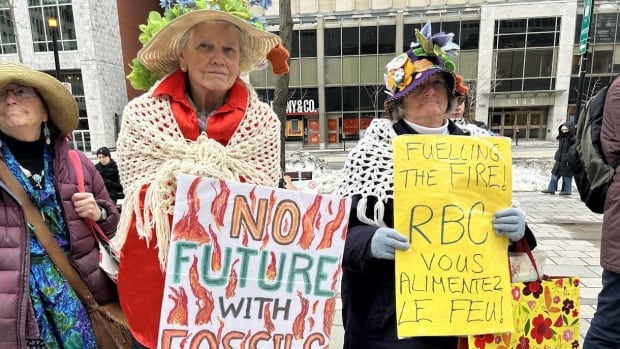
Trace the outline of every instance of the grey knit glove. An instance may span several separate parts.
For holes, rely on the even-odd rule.
[[[525,230],[525,214],[521,208],[510,207],[496,212],[493,219],[493,226],[498,235],[505,235],[512,241],[520,240],[524,236]]]
[[[406,237],[402,235],[395,230],[390,228],[378,228],[371,239],[370,250],[372,256],[378,259],[394,260],[395,256],[395,249],[404,250],[408,250],[410,246]]]

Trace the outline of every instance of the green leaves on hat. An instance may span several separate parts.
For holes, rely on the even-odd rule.
[[[162,6],[165,10],[163,17],[158,11],[150,11],[147,19],[147,23],[139,26],[141,32],[139,35],[139,41],[144,45],[150,41],[158,32],[176,18],[195,10],[208,9],[226,12],[242,19],[259,29],[264,30],[265,26],[265,18],[253,16],[250,12],[248,5],[253,6],[259,6],[265,9],[271,6],[271,1],[224,0],[203,0],[187,1],[178,0],[174,1],[162,1]],[[134,89],[139,90],[148,90],[160,77],[150,71],[135,57],[130,64],[132,71],[127,77]]]
[[[430,57],[434,56],[439,57],[447,70],[454,71],[456,67],[452,59],[458,55],[459,50],[459,46],[453,42],[454,35],[451,33],[440,32],[432,36],[430,20],[429,22],[428,20],[421,30],[415,29],[415,36],[417,41],[411,44],[412,52],[418,57]]]

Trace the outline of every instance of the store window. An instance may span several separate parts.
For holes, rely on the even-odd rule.
[[[324,49],[326,57],[360,55],[392,54],[395,53],[396,29],[395,25],[382,25],[378,26],[369,26],[345,28],[326,28],[324,31]]]
[[[612,43],[616,42],[617,18],[617,13],[606,13],[602,14],[596,14],[596,23],[593,27],[594,33],[593,43],[596,44],[608,43]]]
[[[479,33],[479,21],[445,21],[447,22],[431,23],[432,28],[437,28],[441,31],[454,34],[454,41],[459,45],[461,50],[473,50],[478,49]],[[404,25],[404,37],[403,50],[408,50],[412,41],[416,41],[414,34],[415,29],[420,29],[425,23],[412,23]],[[435,32],[436,29],[432,30]]]
[[[360,44],[359,42],[360,50],[360,54],[377,54],[377,44],[378,40],[377,33],[377,26],[371,26],[369,27],[360,27]]]
[[[28,0],[28,4],[32,33],[33,47],[35,52],[48,52],[53,51],[53,44],[52,33],[48,26],[48,18],[56,18],[58,22],[57,43],[57,47],[59,51],[64,51],[77,50],[77,42],[71,0]]]
[[[316,30],[300,30],[298,36],[299,34],[299,45],[300,43],[299,51],[301,57],[317,57],[317,43]]]
[[[396,47],[396,27],[393,25],[383,25],[378,28],[379,35],[378,38],[378,53],[380,54],[395,53]]]
[[[326,87],[325,90],[326,112],[338,111],[342,111],[342,94],[341,87]]]
[[[553,90],[555,86],[555,71],[557,63],[559,40],[560,18],[550,17],[546,18],[514,19],[496,21],[494,41],[494,71],[495,75],[492,84],[492,92],[547,90]]]
[[[17,48],[15,31],[14,22],[12,17],[10,8],[8,0],[0,0],[0,54],[12,54],[17,53]]]
[[[307,57],[317,57],[317,43],[316,30],[312,29],[310,30],[293,30],[292,35],[292,39],[291,48],[289,53],[291,58]]]
[[[341,28],[326,28],[324,31],[324,46],[325,56],[329,57],[330,56],[340,56],[341,52]]]
[[[479,28],[480,24],[476,21],[462,21],[461,24],[461,40],[459,43],[461,50],[469,50],[478,49],[479,39]]]
[[[359,55],[359,27],[353,27],[351,28],[342,28],[342,56],[353,55]]]

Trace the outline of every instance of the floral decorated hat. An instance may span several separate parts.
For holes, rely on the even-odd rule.
[[[127,77],[136,90],[148,90],[157,80],[179,68],[179,56],[183,39],[187,32],[200,23],[211,21],[222,21],[232,24],[237,27],[242,36],[243,54],[240,64],[241,74],[247,74],[255,69],[267,67],[266,61],[271,62],[274,73],[278,75],[286,73],[289,69],[287,61],[289,56],[288,51],[282,46],[280,37],[265,30],[266,20],[260,15],[271,6],[271,0],[160,0],[160,4],[164,10],[163,16],[154,10],[149,13],[147,24],[140,26],[141,33],[139,39],[143,46],[130,64],[132,71]]]
[[[386,66],[387,73],[384,75],[386,88],[386,92],[389,96],[384,103],[384,109],[389,110],[392,103],[407,95],[419,86],[431,76],[439,73],[443,74],[447,82],[450,96],[455,97],[463,96],[468,92],[468,88],[463,83],[462,76],[454,74],[455,66],[453,60],[459,54],[459,46],[453,42],[454,34],[441,32],[431,36],[431,25],[429,20],[421,30],[415,29],[416,42],[412,42],[410,50],[393,58]]]

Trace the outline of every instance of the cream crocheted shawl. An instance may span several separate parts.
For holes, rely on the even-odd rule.
[[[350,197],[354,195],[361,195],[357,208],[357,218],[364,223],[380,227],[387,227],[384,221],[385,205],[388,199],[393,199],[393,166],[392,141],[397,135],[392,126],[392,122],[387,119],[374,119],[368,127],[364,136],[350,152],[343,168],[343,181],[335,191],[335,195]],[[372,217],[365,216],[369,197],[377,198]]]
[[[267,104],[259,101],[251,86],[245,85],[249,95],[246,114],[227,145],[223,145],[208,137],[204,132],[194,141],[186,140],[172,115],[170,104],[167,97],[151,97],[157,84],[146,93],[130,102],[123,111],[122,125],[117,144],[117,154],[120,178],[126,193],[117,234],[113,241],[114,247],[121,248],[126,239],[131,221],[134,215],[138,234],[149,245],[152,239],[151,233],[155,230],[160,266],[165,269],[171,229],[168,215],[173,215],[177,176],[181,173],[237,181],[243,178],[246,183],[275,186],[280,176],[279,162],[280,150],[280,123],[277,116]],[[140,189],[148,184],[143,211],[139,206]]]
[[[364,136],[351,151],[348,156],[343,169],[342,182],[335,191],[335,195],[350,197],[356,195],[361,195],[357,205],[357,218],[363,223],[379,227],[387,227],[384,221],[385,205],[388,200],[393,200],[393,155],[392,146],[393,140],[397,135],[389,119],[375,119],[370,124]],[[477,136],[489,136],[489,131],[471,124],[458,125],[466,133]],[[377,199],[372,211],[372,216],[366,216],[369,196]]]

